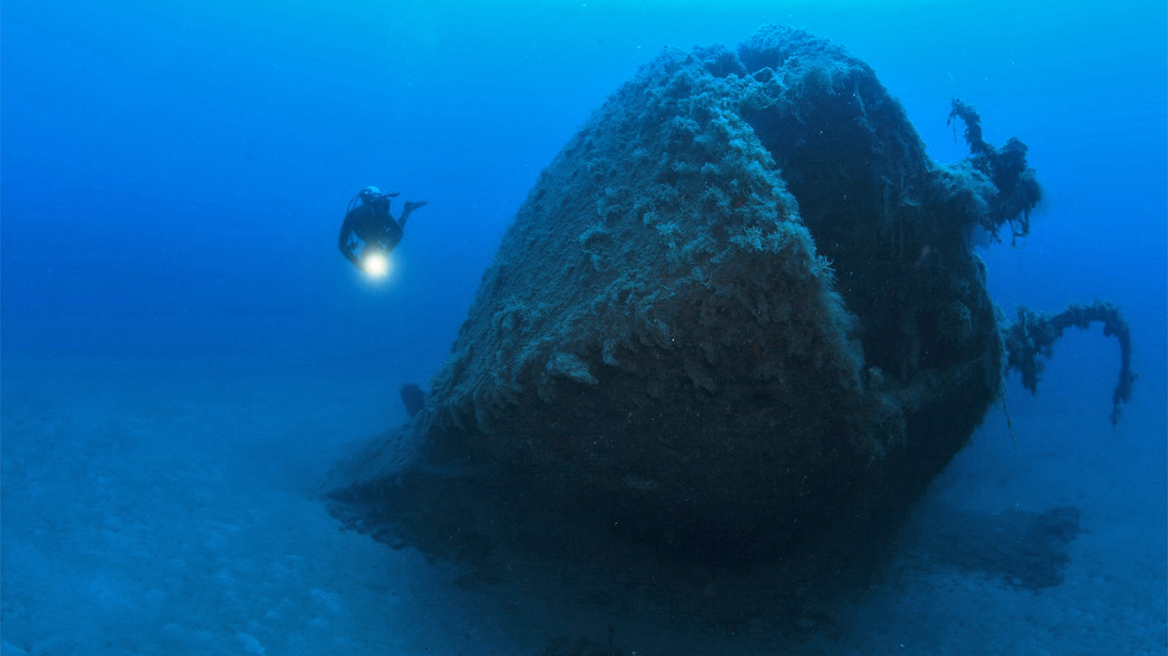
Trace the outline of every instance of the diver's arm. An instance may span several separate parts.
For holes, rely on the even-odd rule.
[[[347,217],[341,228],[339,242],[339,248],[342,254],[356,266],[360,268],[360,262],[353,252],[350,245],[350,241],[352,234],[352,230]]]

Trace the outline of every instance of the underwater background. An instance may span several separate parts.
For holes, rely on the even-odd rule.
[[[540,654],[562,636],[606,643],[626,654],[988,654],[1153,654],[1168,649],[1168,366],[1168,12],[1162,2],[415,2],[83,2],[8,0],[0,15],[0,653]],[[739,43],[763,23],[785,23],[827,37],[872,66],[939,162],[957,161],[968,149],[945,119],[955,96],[978,107],[990,142],[1022,138],[1045,194],[1026,241],[983,249],[991,295],[1009,317],[1020,302],[1045,312],[1101,298],[1121,305],[1132,325],[1137,385],[1116,428],[1108,422],[1119,348],[1097,328],[1060,340],[1035,397],[1011,377],[1007,394],[1016,448],[999,407],[929,491],[880,580],[840,600],[827,620],[783,636],[745,627],[679,627],[642,611],[611,617],[580,603],[456,585],[455,567],[339,529],[315,495],[317,483],[342,446],[405,421],[397,390],[404,381],[426,382],[441,366],[504,230],[540,172],[597,106],[665,47]],[[1035,591],[966,567],[930,546],[930,527],[962,512],[1040,511],[1077,507],[1081,524],[1058,584]],[[337,233],[347,200],[367,184],[428,204],[413,214],[387,280],[368,281],[336,252]]]

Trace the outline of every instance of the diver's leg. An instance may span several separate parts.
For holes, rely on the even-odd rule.
[[[412,211],[426,205],[429,201],[423,201],[417,202],[407,201],[404,205],[403,211],[398,223],[404,229],[406,222]]]

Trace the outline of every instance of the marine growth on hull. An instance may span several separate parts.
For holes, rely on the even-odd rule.
[[[556,544],[560,551],[600,560],[609,540],[671,559],[776,563],[798,554],[840,552],[838,535],[880,534],[962,447],[999,395],[1007,365],[1033,372],[1050,344],[1031,339],[1042,317],[1022,315],[1029,330],[1001,327],[974,242],[1025,235],[1041,193],[1021,142],[1012,139],[999,148],[984,141],[977,111],[957,100],[949,119],[963,125],[971,155],[952,166],[933,162],[903,111],[866,64],[825,40],[785,27],[765,27],[734,50],[719,46],[663,53],[601,106],[542,173],[506,234],[443,369],[434,377],[422,408],[410,424],[384,435],[336,469],[328,486],[337,515],[444,557],[489,559],[493,550]],[[1130,395],[1130,339],[1123,342],[1125,394]],[[1127,334],[1117,311],[1113,332]]]

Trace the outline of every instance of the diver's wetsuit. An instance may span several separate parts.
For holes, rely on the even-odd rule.
[[[364,249],[376,248],[387,254],[400,242],[404,234],[404,227],[411,212],[427,202],[406,202],[400,219],[395,220],[390,213],[390,200],[396,193],[373,195],[360,195],[351,201],[340,231],[339,247],[343,255],[355,265],[361,267],[360,258],[353,252],[357,244],[353,240],[354,235],[364,243]]]

